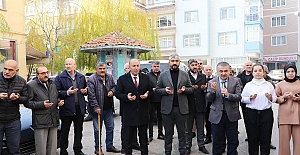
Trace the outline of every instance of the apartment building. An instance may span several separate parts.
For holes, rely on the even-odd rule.
[[[144,8],[148,11],[154,11],[158,13],[158,17],[157,21],[159,30],[160,48],[163,57],[166,58],[172,53],[178,53],[184,61],[190,58],[195,58],[202,59],[206,65],[207,64],[214,66],[221,61],[226,61],[230,63],[232,67],[238,70],[242,68],[243,64],[246,60],[259,61],[262,59],[263,49],[263,32],[264,26],[262,18],[263,8],[263,0],[204,0],[200,1],[196,0],[135,0],[136,3],[144,4]]]
[[[25,35],[25,14],[24,10],[25,2],[24,0],[0,0],[0,14],[3,15],[10,28],[10,33],[8,34],[0,34],[0,52],[6,59],[7,60],[12,59],[16,60],[19,64],[19,75],[20,75],[25,78],[26,76],[27,69],[26,68],[26,56]],[[4,61],[0,61],[0,69],[2,70],[4,63]]]
[[[289,62],[294,63],[299,67],[299,60],[298,62],[299,56],[299,30],[300,26],[299,15],[300,17],[299,10],[299,0],[265,0],[264,12],[264,22],[265,26],[264,33],[264,55],[263,59],[264,63],[268,66],[270,70],[277,69],[283,69],[285,65]]]

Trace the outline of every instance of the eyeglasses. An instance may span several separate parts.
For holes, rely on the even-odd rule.
[[[180,62],[180,60],[170,60],[170,62]]]
[[[202,65],[204,63],[198,63],[198,65]]]
[[[38,73],[36,74],[44,75],[49,74],[49,71],[44,72]]]

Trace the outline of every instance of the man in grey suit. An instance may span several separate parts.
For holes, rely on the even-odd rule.
[[[162,96],[161,105],[161,110],[164,128],[165,130],[165,155],[171,155],[172,149],[172,139],[174,132],[174,124],[176,124],[178,135],[179,145],[179,149],[180,155],[185,155],[185,127],[186,115],[189,111],[188,106],[188,101],[187,94],[193,93],[193,91],[190,79],[187,73],[179,69],[180,59],[178,54],[172,54],[169,58],[170,69],[162,73],[159,77],[156,88],[156,92]]]
[[[238,142],[238,121],[241,117],[239,110],[239,105],[238,103],[241,99],[241,88],[239,80],[230,76],[229,77],[230,69],[230,65],[226,62],[219,62],[217,66],[217,70],[219,77],[213,78],[215,79],[210,80],[208,87],[207,93],[206,95],[208,102],[212,102],[212,106],[211,104],[210,108],[209,120],[212,124],[213,146],[213,155],[222,155],[222,144],[226,133],[227,141],[227,155],[236,155],[236,151]]]

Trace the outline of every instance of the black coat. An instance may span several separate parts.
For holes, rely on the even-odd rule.
[[[8,97],[13,93],[18,93],[20,94],[20,98],[14,101],[9,99],[9,97],[6,99],[4,100],[0,99],[0,122],[4,123],[9,122],[11,122],[20,119],[19,104],[24,104],[27,102],[28,98],[26,81],[21,76],[17,75],[16,74],[10,83],[3,77],[3,72],[0,72],[0,93],[8,93]]]
[[[198,73],[196,81],[193,76],[192,76],[190,71],[188,71],[189,77],[192,84],[193,85],[198,85],[198,88],[196,89],[194,89],[193,93],[188,95],[189,113],[204,112],[206,112],[206,105],[205,94],[205,90],[203,90],[201,89],[201,85],[205,85],[207,81],[206,82],[206,77],[204,74],[200,73]]]
[[[148,124],[149,122],[148,106],[150,95],[149,95],[147,99],[141,99],[140,96],[141,95],[145,94],[147,91],[151,92],[151,88],[149,83],[149,79],[148,75],[143,74],[139,73],[139,82],[138,89],[136,88],[134,84],[130,73],[123,75],[118,79],[117,88],[115,95],[122,103],[122,121],[123,125],[128,126],[139,126]],[[131,95],[136,95],[136,100],[132,101],[130,101],[127,96],[129,92],[133,94]]]
[[[246,79],[246,73],[245,69],[242,73],[237,75],[237,77],[241,79],[242,87],[242,88],[245,87],[246,83],[250,82],[253,78],[252,72],[250,75],[251,76],[249,80]]]
[[[160,77],[160,73],[159,71],[157,76],[153,73],[152,69],[151,72],[148,74],[150,82],[150,87],[152,88],[156,88],[157,83],[158,79],[159,75]],[[157,93],[153,92],[153,96],[151,97],[150,102],[161,102],[161,96]]]
[[[59,117],[58,102],[60,101],[58,97],[58,92],[56,86],[51,79],[48,82],[48,89],[42,84],[38,78],[36,78],[36,79],[28,83],[28,103],[24,105],[28,108],[32,109],[32,126],[34,129],[51,127],[55,127],[59,126]],[[48,101],[54,104],[49,108],[44,107],[44,100],[50,100]]]

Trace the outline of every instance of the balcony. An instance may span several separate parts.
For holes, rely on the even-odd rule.
[[[137,6],[146,10],[150,11],[154,11],[169,10],[174,10],[175,12],[175,0],[147,0],[147,3],[146,4],[142,2],[140,1],[142,0],[133,0],[133,3]]]

